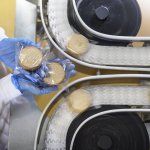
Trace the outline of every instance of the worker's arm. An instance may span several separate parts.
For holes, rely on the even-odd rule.
[[[21,92],[17,89],[16,89],[11,80],[11,76],[13,76],[11,74],[5,77],[0,80],[0,100],[3,101],[7,102],[10,101],[10,100],[15,98],[21,95]]]
[[[9,125],[10,109],[10,101],[14,99],[15,98],[16,98],[21,95],[21,92],[17,89],[15,87],[11,81],[11,76],[12,76],[11,74],[1,79],[0,80],[0,150],[6,149],[7,148],[9,132]]]
[[[15,88],[16,87],[12,84],[11,79],[11,75],[9,75],[7,76],[2,79],[0,79],[0,101],[4,101],[7,102],[12,99],[17,97],[22,94],[21,93],[21,92]],[[7,38],[7,37],[3,28],[0,27],[0,41],[6,38]]]

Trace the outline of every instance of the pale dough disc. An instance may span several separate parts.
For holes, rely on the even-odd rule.
[[[49,77],[44,78],[44,82],[50,85],[57,85],[61,83],[65,78],[65,71],[63,67],[58,63],[52,63],[48,65],[48,67],[50,70]]]
[[[83,89],[79,89],[71,93],[68,97],[68,101],[69,107],[70,107],[72,111],[77,112],[82,112],[88,108],[89,108],[92,102],[92,98],[91,94],[87,91]]]
[[[26,47],[20,51],[19,58],[19,60],[20,66],[26,70],[32,71],[37,69],[41,66],[43,58],[43,56],[42,52],[38,49],[34,47],[30,46],[31,47]]]
[[[68,42],[67,47],[67,49],[68,53],[74,56],[78,57],[78,56],[83,54],[87,52],[88,50],[89,42],[87,38],[80,34],[74,34],[74,36],[73,34]]]

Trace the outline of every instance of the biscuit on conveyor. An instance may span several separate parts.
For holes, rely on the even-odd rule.
[[[76,112],[80,112],[79,113],[84,111],[89,108],[92,102],[92,98],[91,94],[87,91],[83,89],[79,89],[73,92],[68,96],[68,100],[69,106],[72,110],[72,111]]]
[[[74,56],[77,57],[87,52],[88,51],[89,43],[88,39],[82,35],[80,34],[76,34],[72,35],[72,36],[68,42],[67,46],[67,50],[69,54]]]
[[[43,58],[43,55],[41,51],[39,51],[41,50],[34,47],[30,46],[28,47],[26,47],[21,50],[19,56],[19,60],[20,66],[24,69],[29,71],[33,71],[37,69],[41,66]]]
[[[65,78],[65,71],[63,67],[58,63],[52,63],[48,65],[49,70],[50,68],[49,77],[44,78],[44,82],[50,85],[58,85],[63,82],[63,81]]]

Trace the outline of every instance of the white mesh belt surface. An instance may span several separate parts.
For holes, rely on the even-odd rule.
[[[126,47],[106,46],[101,46],[90,44],[89,51],[85,54],[79,57],[80,60],[90,63],[98,64],[103,65],[117,65],[136,66],[150,66],[150,48],[148,47],[137,48],[133,47]],[[49,25],[55,39],[62,48],[62,49],[66,50],[66,46],[70,37],[74,32],[69,23],[67,15],[67,6],[68,0],[63,0],[59,1],[53,0],[49,0],[48,7],[48,9]]]
[[[55,150],[66,150],[65,145],[67,132],[70,124],[72,121],[78,114],[73,113],[69,110],[67,102],[63,102],[59,108],[57,110],[54,115],[51,119],[47,127],[47,129],[45,137],[45,145],[44,150],[50,150],[48,149]]]
[[[150,105],[150,87],[148,86],[92,86],[84,88],[87,90],[91,93],[93,100],[93,105],[107,104],[111,105]]]

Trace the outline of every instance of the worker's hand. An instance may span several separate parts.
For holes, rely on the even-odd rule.
[[[12,77],[12,81],[16,88],[20,90],[22,92],[29,92],[33,94],[38,95],[48,94],[52,92],[57,90],[57,86],[47,86],[47,85],[43,83],[43,78],[45,78],[49,69],[48,69],[46,65],[43,64],[39,69],[33,72],[29,72],[25,70],[21,69],[20,70],[20,74],[18,75],[13,75]],[[75,70],[75,65],[71,63],[69,59],[62,60],[58,58],[54,60],[51,62],[56,62],[61,64],[64,68],[66,72],[66,80],[70,78],[71,76],[75,75],[76,71]]]
[[[41,86],[34,82],[33,82],[27,78],[23,75],[21,74],[17,74],[19,75],[13,75],[12,78],[12,82],[18,90],[20,90],[22,93],[27,92],[31,93],[35,95],[41,95],[48,94],[52,92],[57,90],[57,86],[50,86],[52,87],[48,86]]]
[[[48,75],[46,74],[50,71],[49,70],[46,64],[43,63],[43,64],[40,68],[33,72],[29,72],[23,69],[21,69],[18,71],[22,74],[28,79],[33,82],[37,84],[43,85],[43,79]],[[58,59],[54,59],[54,60],[50,62],[56,62],[62,65],[63,66],[66,73],[65,81],[66,80],[67,80],[72,76],[76,74],[75,67],[74,63],[73,65],[72,62],[68,59],[63,59],[63,60],[59,58],[56,58]]]
[[[43,80],[46,76],[48,71],[49,71],[48,66],[47,68],[46,64],[42,64],[42,66],[38,69],[32,72],[27,71],[21,68],[18,68],[19,73],[23,75],[32,82],[36,83],[37,84],[42,85],[43,84]]]
[[[15,62],[16,54],[17,45],[20,44],[25,47],[26,46],[31,46],[38,47],[38,45],[29,40],[20,38],[6,38],[1,41],[0,42],[0,61],[1,61],[6,65],[12,69],[14,70],[15,68],[15,64],[16,66]]]
[[[43,83],[43,78],[46,77],[48,70],[48,68],[43,64],[39,69],[31,73],[20,68],[18,71],[20,72],[19,75],[14,75],[12,76],[12,80],[15,86],[22,92],[30,92],[37,95],[47,94],[52,92],[53,91],[57,90],[57,87],[43,86],[42,81]],[[6,65],[14,70],[15,70],[16,62],[15,63],[16,52],[18,47],[18,43],[20,46],[20,43],[23,47],[27,46],[31,46],[38,47],[36,44],[29,40],[16,38],[6,38],[0,42],[0,61],[4,62]],[[66,73],[66,80],[68,79],[76,73],[75,69],[75,65],[71,63],[69,59],[62,60],[58,58],[58,59],[53,60],[52,62],[57,62],[61,64],[65,69]]]

